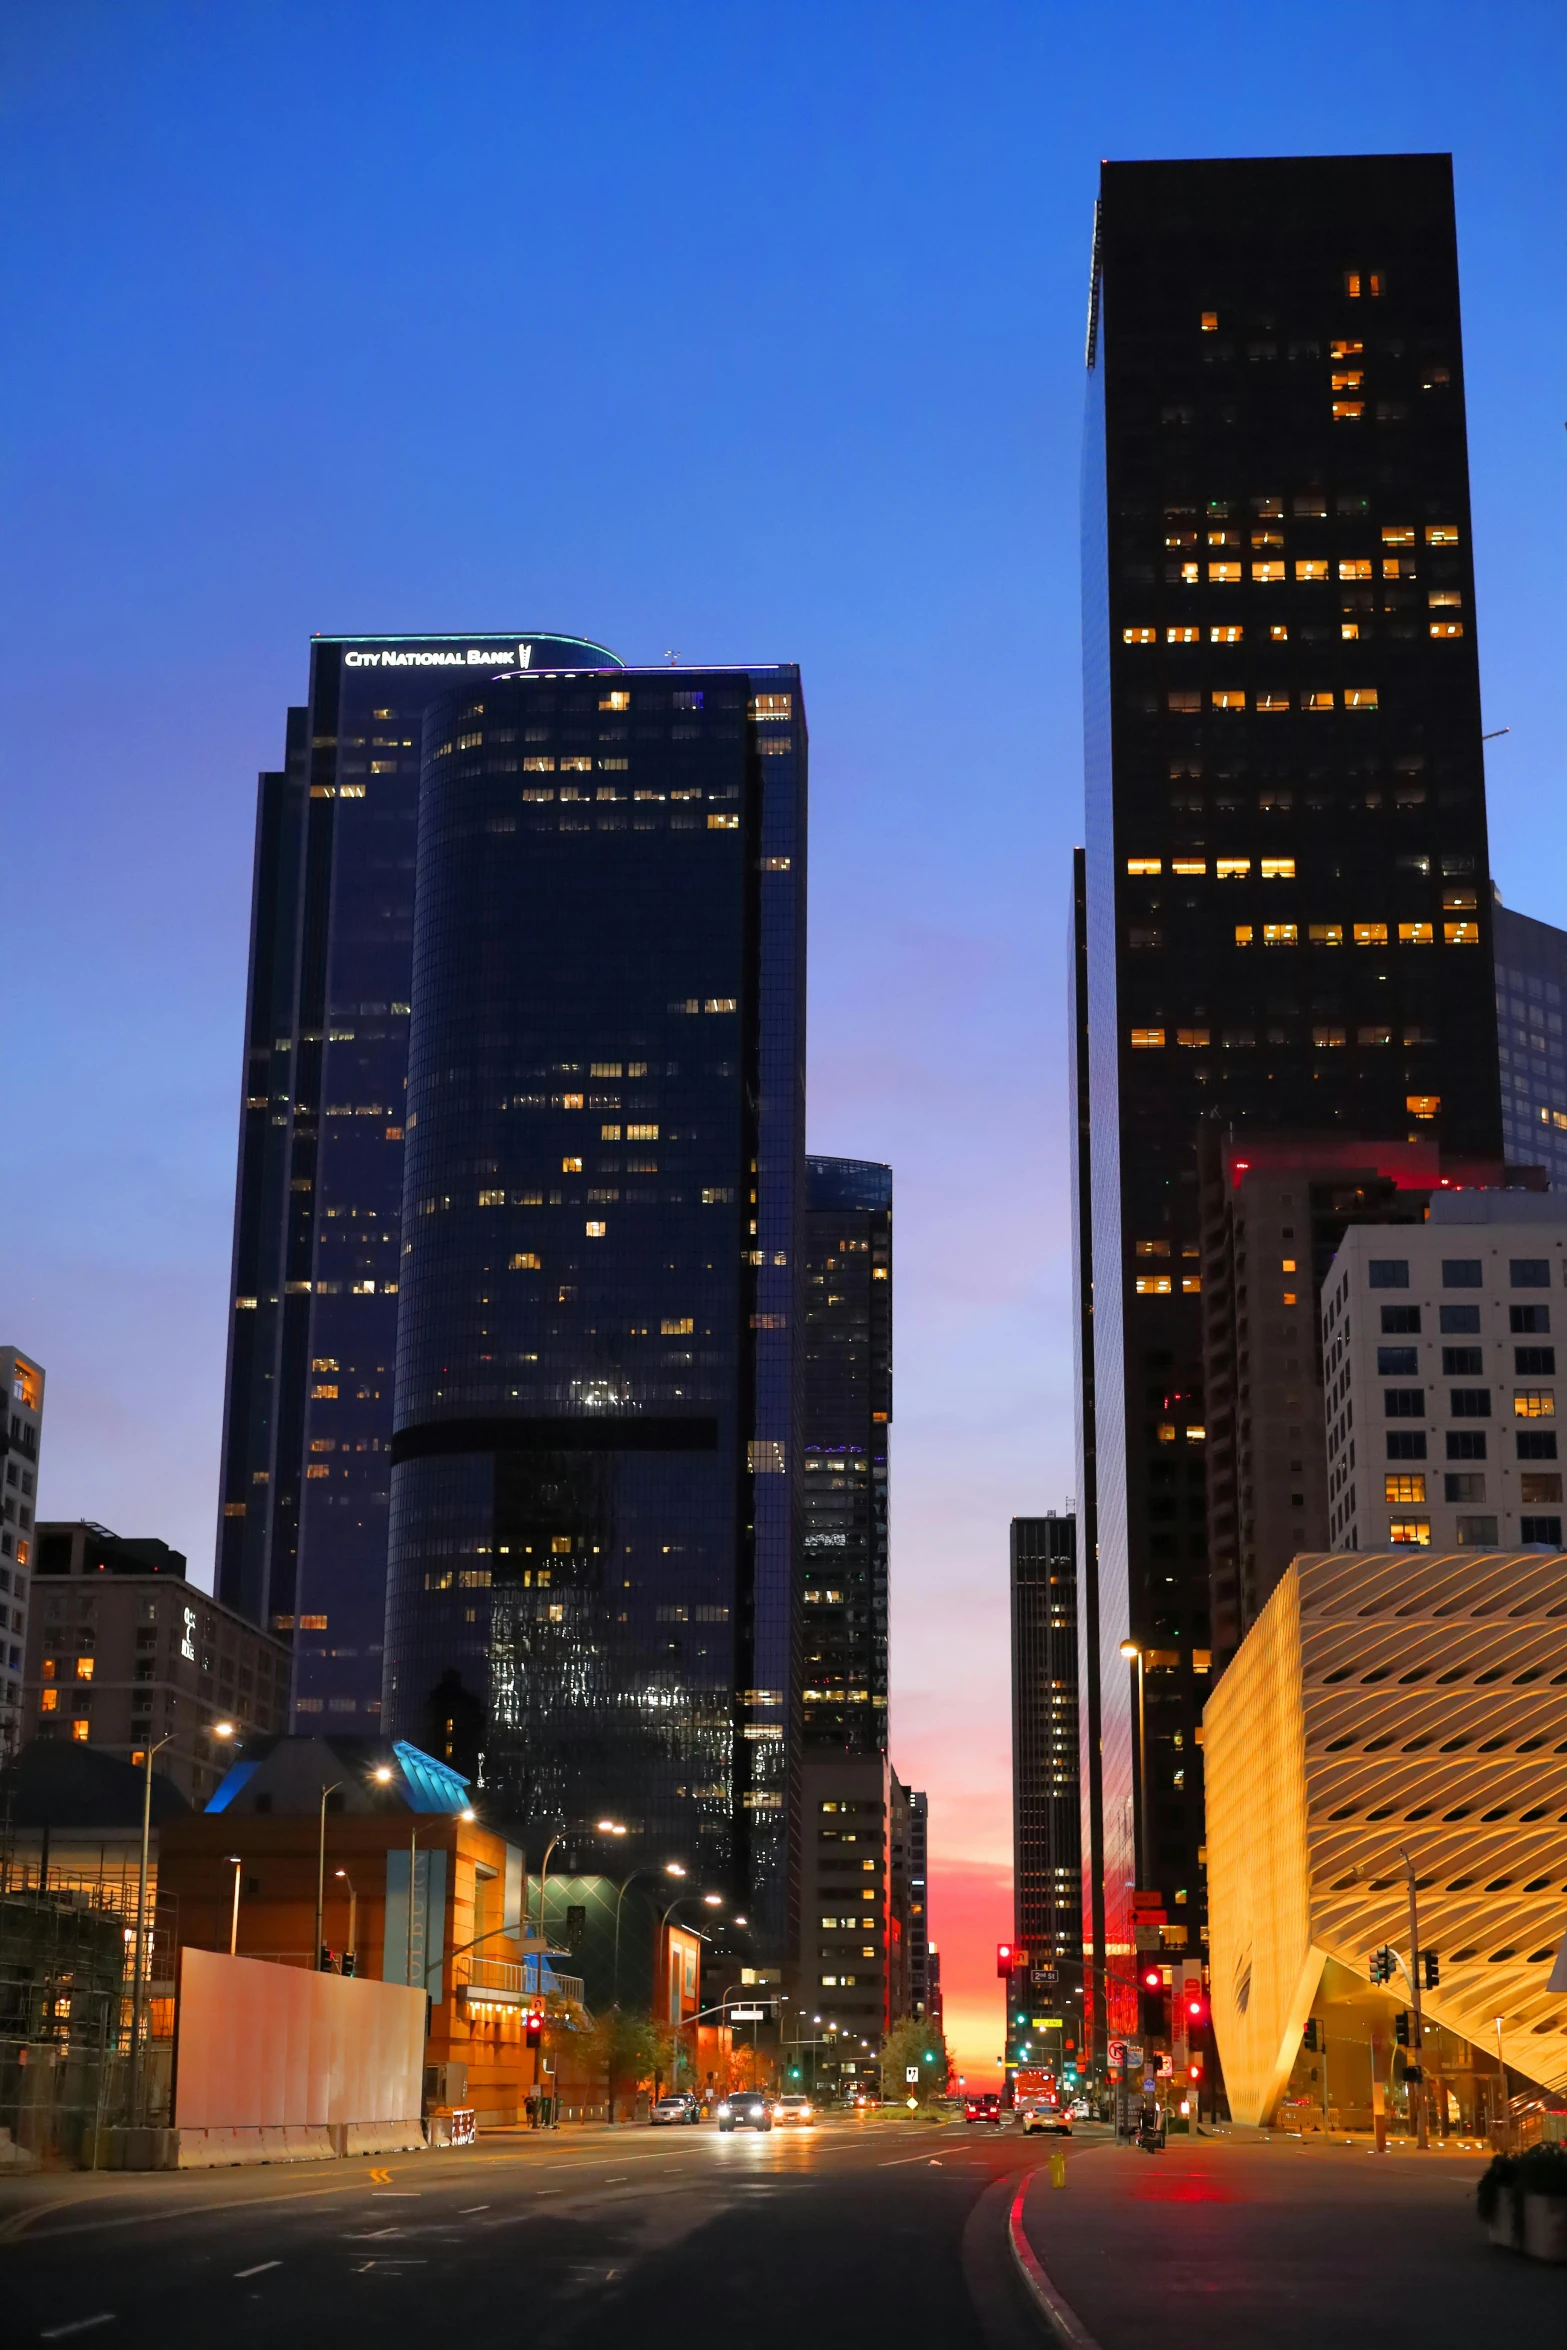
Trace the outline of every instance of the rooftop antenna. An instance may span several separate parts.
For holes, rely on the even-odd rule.
[[[674,649],[666,649],[664,657],[667,663],[673,666],[677,664],[678,660],[678,652]]]

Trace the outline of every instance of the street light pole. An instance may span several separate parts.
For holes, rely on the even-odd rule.
[[[348,1938],[346,1947],[348,1955],[356,1961],[357,1947],[357,1895],[346,1867],[335,1870],[335,1876],[343,1880],[347,1888],[349,1904]]]
[[[149,1742],[143,1753],[144,1771],[143,1806],[140,1844],[132,1998],[132,2018],[127,2085],[128,2116],[132,2127],[137,2123],[139,2111],[147,1893],[150,1853],[150,1812],[153,1758],[177,1736],[171,1731],[154,1744]],[[234,1724],[227,1722],[209,1724],[211,1736],[227,1739],[234,1734]]]
[[[234,1876],[231,1921],[230,1956],[237,1955],[237,1936],[241,1883],[241,1872],[243,1864],[241,1856],[231,1855],[227,1856],[234,1870]]]
[[[318,1873],[314,1967],[316,1971],[323,1971],[322,1947],[324,1899],[325,1822],[327,1797],[342,1786],[344,1782],[334,1782],[322,1787],[320,1798],[318,1852]]]

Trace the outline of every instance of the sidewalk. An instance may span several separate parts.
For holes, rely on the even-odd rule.
[[[1102,2350],[1140,2350],[1155,2330],[1162,2350],[1304,2350],[1375,2339],[1379,2350],[1447,2350],[1447,2345],[1559,2342],[1564,2334],[1562,2273],[1490,2247],[1474,2211],[1474,2185],[1490,2156],[1371,2156],[1366,2149],[1250,2133],[1172,2141],[1162,2155],[1105,2142],[1071,2151],[1063,2190],[1050,2188],[1048,2171],[1035,2173],[1023,2211],[1028,2239],[1052,2283]]]

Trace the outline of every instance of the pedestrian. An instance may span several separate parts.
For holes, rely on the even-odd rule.
[[[539,2100],[536,2088],[530,2088],[525,2101],[525,2108],[527,2124],[530,2129],[537,2128],[539,2115]]]

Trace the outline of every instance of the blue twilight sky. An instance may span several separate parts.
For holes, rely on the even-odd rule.
[[[0,15],[4,515],[0,1327],[48,1367],[44,1508],[174,1540],[211,1574],[255,771],[276,761],[312,630],[553,627],[596,635],[632,658],[799,659],[813,748],[811,1145],[893,1161],[898,1185],[894,1747],[903,1772],[932,1785],[935,1844],[993,1872],[1007,1853],[1004,1560],[1007,1517],[1064,1501],[1073,1486],[1063,1082],[1064,904],[1081,799],[1076,536],[1077,453],[1090,214],[1099,157],[1451,147],[1456,156],[1486,707],[1496,872],[1509,903],[1563,921],[1563,172],[1567,10],[1520,0],[1229,5],[933,4],[397,5],[397,0],[12,0]]]

